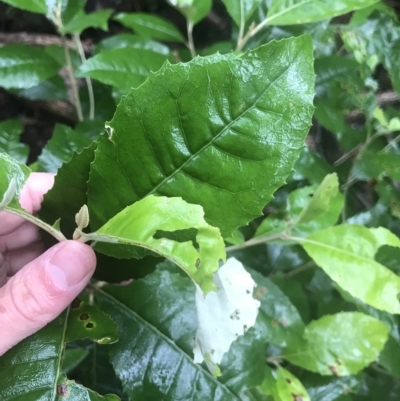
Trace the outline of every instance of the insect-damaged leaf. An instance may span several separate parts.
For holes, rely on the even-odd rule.
[[[223,236],[229,236],[233,230],[260,215],[263,207],[271,198],[274,191],[283,184],[304,144],[304,139],[310,125],[314,81],[311,37],[303,36],[268,44],[248,52],[241,57],[231,54],[202,58],[198,57],[189,63],[176,65],[164,64],[160,71],[150,75],[145,83],[122,98],[113,119],[108,126],[110,137],[100,139],[89,181],[88,202],[93,228],[97,229],[125,207],[150,194],[182,197],[185,201],[203,206],[207,223],[221,229]]]

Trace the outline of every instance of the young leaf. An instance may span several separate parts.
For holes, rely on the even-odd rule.
[[[267,18],[270,25],[284,25],[301,24],[319,21],[332,18],[336,16],[348,13],[352,11],[364,8],[378,2],[380,0],[342,0],[327,4],[318,0],[272,0],[271,4],[268,11]]]
[[[281,356],[292,363],[312,371],[325,375],[343,376],[356,373],[374,361],[381,351],[388,337],[389,328],[385,324],[370,316],[357,312],[343,312],[333,315],[327,315],[310,323],[306,328],[303,336],[304,342],[301,346],[287,348]]]
[[[17,210],[23,210],[19,203],[20,194],[23,186],[30,173],[29,168],[24,165],[19,163],[5,153],[0,153],[0,210],[6,206],[10,207]]]
[[[23,44],[13,44],[0,47],[0,86],[7,89],[14,88],[29,88],[37,85],[41,82],[57,74],[59,67],[58,63],[41,48]]]
[[[126,208],[111,219],[95,233],[86,237],[99,242],[108,242],[116,244],[123,244],[141,247],[156,253],[172,261],[185,271],[201,288],[206,293],[216,288],[212,278],[213,273],[218,270],[220,260],[224,261],[226,257],[224,243],[218,229],[207,224],[204,220],[204,213],[201,206],[188,204],[180,198],[173,198],[149,196]],[[179,230],[197,229],[196,240],[199,247],[198,252],[191,241],[179,242],[172,239],[160,237],[155,238],[157,232],[173,232]],[[112,248],[107,248],[110,256],[119,257],[118,248],[113,253]],[[100,245],[95,248],[101,251]]]
[[[400,247],[400,239],[384,228],[368,228],[361,226],[345,224],[319,231],[304,239],[296,238],[299,242],[319,266],[342,288],[347,291],[353,296],[378,309],[393,313],[400,314],[400,304],[398,296],[400,292],[400,278],[391,271],[374,260],[374,256],[380,246],[385,245]]]
[[[136,281],[126,287],[116,287],[108,286],[100,290],[96,290],[96,298],[102,309],[113,317],[119,328],[119,341],[109,346],[111,359],[117,375],[121,380],[124,391],[131,401],[152,400],[186,400],[194,397],[200,400],[209,400],[211,394],[214,401],[239,401],[239,397],[224,384],[220,382],[200,365],[194,363],[190,353],[196,328],[194,293],[194,287],[187,278],[175,273],[157,271],[144,279]],[[159,293],[159,297],[154,297],[154,293]]]
[[[250,327],[254,326],[257,316],[260,302],[252,297],[255,284],[249,273],[245,271],[242,264],[234,258],[230,258],[214,275],[214,282],[217,288],[217,292],[210,292],[205,297],[200,288],[196,285],[196,306],[199,323],[199,327],[196,334],[194,353],[194,361],[198,363],[205,362],[211,372],[215,375],[219,375],[219,365],[223,356],[229,349],[232,343],[240,336],[244,335]]]
[[[129,48],[118,48],[116,49],[108,50],[100,53],[89,59],[81,65],[76,74],[79,77],[88,77],[96,79],[103,83],[114,86],[126,92],[132,87],[136,87],[143,83],[150,72],[159,70],[167,58],[162,55],[149,50]]]
[[[212,0],[168,0],[169,3],[180,11],[191,24],[194,25],[201,21],[210,12],[212,5]]]
[[[20,135],[23,129],[22,124],[20,120],[7,120],[0,123],[0,152],[4,152],[21,163],[26,163],[29,152],[29,147],[25,144],[20,143]]]
[[[103,10],[96,11],[86,15],[82,9],[61,29],[64,34],[71,33],[80,33],[86,29],[90,27],[99,28],[105,31],[109,30],[108,29],[108,20],[114,10],[108,9],[101,9]]]
[[[157,16],[143,13],[120,13],[113,18],[126,27],[132,29],[142,37],[174,42],[184,42],[184,38],[180,31],[170,22]]]
[[[152,194],[182,197],[185,201],[204,206],[206,222],[221,229],[223,236],[229,236],[233,230],[258,216],[276,189],[282,185],[303,145],[313,108],[312,103],[313,76],[312,69],[312,44],[308,36],[269,43],[238,58],[235,54],[217,55],[205,58],[198,57],[189,63],[174,65],[165,64],[159,72],[152,74],[144,84],[123,97],[108,128],[111,136],[101,138],[89,179],[88,202],[93,228],[97,229],[123,208],[144,197]],[[118,192],[109,187],[110,182],[118,183]],[[250,177],[265,177],[261,180],[254,180]]]
[[[228,12],[238,27],[243,25],[250,17],[259,5],[261,2],[261,0],[223,0]]]
[[[19,398],[28,401],[45,400],[50,399],[59,401],[66,400],[87,399],[95,401],[119,401],[118,397],[112,395],[103,397],[71,381],[67,380],[61,372],[62,357],[66,342],[80,337],[82,332],[74,330],[70,331],[69,339],[65,336],[69,325],[76,326],[74,315],[72,321],[69,320],[69,309],[38,332],[15,346],[0,358],[0,368],[3,372],[0,384],[0,392],[4,401],[10,401]],[[94,326],[102,326],[102,332],[96,331],[102,338],[116,338],[116,327],[109,317],[102,312],[95,312],[95,308],[81,303],[80,308],[80,314],[92,314],[91,319]],[[91,338],[101,339],[92,334]],[[29,386],[25,385],[29,380]],[[104,343],[108,343],[107,339]]]

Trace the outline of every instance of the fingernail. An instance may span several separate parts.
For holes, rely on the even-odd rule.
[[[58,245],[58,248],[55,254],[51,256],[51,258],[47,266],[47,271],[49,274],[54,285],[62,289],[73,287],[79,283],[88,276],[89,273],[93,271],[93,263],[88,256],[88,252],[92,251],[90,249],[86,249],[87,245],[82,244],[71,241],[66,241]]]

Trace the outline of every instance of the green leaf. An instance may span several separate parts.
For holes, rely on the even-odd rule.
[[[98,11],[95,11],[89,14],[85,14],[84,10],[80,10],[67,24],[63,26],[62,31],[64,34],[71,33],[80,33],[89,27],[102,29],[104,31],[108,31],[108,21],[113,11],[112,9],[103,9]]]
[[[386,175],[395,181],[400,182],[400,156],[393,153],[380,152],[375,155],[374,162],[383,170]]]
[[[194,25],[201,21],[204,17],[205,18],[210,11],[212,7],[212,0],[168,0],[168,3],[178,9],[192,25]]]
[[[228,12],[236,24],[239,27],[245,23],[250,17],[259,5],[261,2],[261,0],[223,0]]]
[[[206,371],[202,366],[194,363],[191,353],[196,326],[196,319],[193,286],[188,278],[166,271],[157,271],[152,274],[125,287],[114,287],[108,286],[101,290],[96,290],[96,298],[101,308],[117,322],[119,329],[119,341],[109,346],[111,359],[118,377],[120,378],[125,392],[132,401],[140,401],[144,399],[170,401],[192,399],[220,401],[240,401],[236,394]],[[157,291],[158,297],[153,296]]]
[[[151,75],[143,85],[123,97],[108,128],[110,136],[101,138],[89,180],[88,202],[93,228],[98,228],[125,207],[150,194],[182,197],[186,201],[204,206],[206,222],[221,229],[223,236],[228,236],[239,226],[244,225],[259,215],[275,190],[282,185],[302,147],[309,127],[312,110],[312,90],[313,84],[311,42],[308,36],[270,43],[240,57],[233,55],[216,55],[205,58],[198,57],[189,63],[174,65],[165,64],[159,72]],[[110,182],[117,183],[118,192],[108,186]],[[296,77],[296,86],[290,81]]]
[[[27,89],[15,89],[9,90],[18,96],[26,98],[32,100],[47,100],[64,99],[68,99],[68,95],[67,88],[63,79],[61,76],[56,75],[46,80],[35,86],[31,87]]]
[[[47,10],[46,0],[37,0],[31,1],[33,0],[4,0],[4,3],[6,3],[14,7],[24,10],[36,13],[45,14],[46,14],[48,9]]]
[[[158,54],[150,50],[129,48],[118,48],[116,49],[108,50],[100,53],[90,58],[83,64],[79,68],[76,75],[79,77],[88,77],[96,79],[103,83],[114,86],[126,92],[132,87],[136,87],[143,83],[151,71],[158,71],[166,59],[164,55]]]
[[[8,120],[0,122],[0,152],[4,152],[6,153],[17,161],[21,163],[26,163],[29,152],[29,148],[26,144],[20,143],[20,135],[23,129],[22,124],[20,120]]]
[[[388,245],[400,247],[400,239],[386,229],[382,228],[371,229],[361,226],[345,224],[316,232],[305,239],[297,239],[317,265],[321,267],[340,287],[347,291],[353,296],[378,309],[393,313],[400,314],[400,303],[398,297],[400,290],[400,278],[388,269],[374,260],[374,256],[381,245]]]
[[[181,32],[170,22],[154,15],[142,13],[120,13],[113,18],[126,27],[133,30],[142,37],[174,42],[184,42],[184,38]]]
[[[0,368],[3,372],[0,384],[0,392],[4,401],[15,400],[17,397],[26,401],[36,401],[40,399],[65,400],[97,400],[116,401],[120,399],[114,395],[103,397],[71,381],[67,381],[65,377],[61,372],[62,357],[66,341],[74,339],[80,336],[81,332],[72,330],[69,339],[65,338],[70,324],[74,327],[74,322],[68,317],[70,309],[65,312],[38,332],[19,343],[0,358]],[[116,324],[110,325],[111,319],[103,313],[97,313],[91,317],[93,324],[100,326],[104,324],[101,335],[105,335],[115,338]],[[81,303],[80,313],[92,313],[95,308]],[[74,319],[73,311],[71,315]],[[29,386],[25,384],[29,381]]]
[[[142,247],[158,254],[170,260],[184,270],[202,289],[206,293],[216,288],[211,277],[218,269],[220,260],[226,260],[225,248],[223,240],[218,229],[210,226],[203,220],[204,213],[201,206],[188,204],[180,198],[173,198],[149,196],[126,208],[111,219],[89,238],[101,242],[117,243]],[[165,234],[179,230],[192,229],[197,229],[196,240],[199,247],[198,252],[191,241],[178,242],[168,238]],[[119,257],[119,247],[114,253],[112,248],[107,248],[108,254],[115,257]],[[157,239],[153,236],[158,232],[163,232],[162,236]],[[101,251],[101,246],[95,246],[97,250]]]
[[[13,44],[0,47],[0,85],[6,89],[15,88],[29,88],[37,85],[41,82],[57,74],[59,67],[58,63],[41,48],[23,44]]]
[[[305,326],[297,310],[292,304],[285,294],[269,279],[254,271],[250,271],[251,275],[257,284],[254,294],[255,298],[260,300],[261,304],[256,324],[256,329],[263,340],[272,344],[284,347],[290,345],[297,344],[301,339]]]
[[[93,133],[89,132],[89,135],[85,135],[63,124],[56,124],[53,135],[48,143],[43,150],[41,155],[39,156],[38,171],[49,172],[55,173],[62,164],[64,162],[68,162],[75,152],[81,152],[84,148],[90,146],[91,142],[100,134],[95,132]],[[75,129],[79,129],[78,125]]]
[[[332,18],[336,16],[348,13],[352,11],[364,8],[378,2],[380,0],[337,0],[333,3],[326,3],[319,0],[272,0],[271,4],[268,11],[267,18],[270,25],[284,25],[301,24],[319,21]]]
[[[118,48],[132,47],[131,48],[148,50],[167,56],[170,54],[170,49],[165,45],[161,43],[132,34],[119,34],[104,39],[97,44],[94,50],[95,54],[99,53],[103,51]]]
[[[295,364],[311,371],[326,375],[342,376],[356,373],[374,361],[382,350],[388,337],[388,327],[377,319],[359,312],[344,312],[333,315],[327,315],[308,324],[303,335],[304,343],[296,347],[288,347],[283,353],[282,357]]]
[[[7,206],[17,210],[23,210],[19,203],[19,199],[22,188],[30,173],[29,168],[24,165],[17,162],[17,161],[6,154],[0,152],[0,195],[2,200],[0,202],[0,210]]]
[[[275,372],[276,378],[276,383],[275,388],[272,392],[276,400],[285,401],[301,400],[302,401],[310,401],[310,398],[306,390],[300,380],[290,372],[282,367],[278,367]]]
[[[118,340],[117,331],[117,326],[113,320],[106,314],[93,305],[86,304],[78,299],[75,299],[71,307],[68,318],[68,323],[65,334],[65,340],[68,342],[77,339],[81,339],[88,338],[100,344],[110,344],[115,342]]]
[[[63,373],[67,374],[74,369],[89,355],[89,351],[87,349],[81,348],[75,348],[69,349],[67,348],[64,353],[62,365],[62,369]]]
[[[313,186],[305,187],[295,190],[289,194],[287,204],[287,213],[283,217],[281,212],[273,213],[264,220],[257,229],[254,237],[265,236],[270,236],[281,232],[290,230],[293,235],[297,235],[303,237],[322,229],[336,224],[338,218],[343,206],[343,196],[339,192],[339,185],[337,176],[335,173],[326,176],[319,186]]]

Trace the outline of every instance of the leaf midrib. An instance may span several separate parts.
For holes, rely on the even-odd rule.
[[[202,368],[201,365],[194,363],[193,359],[184,351],[171,339],[164,334],[142,317],[123,303],[110,294],[101,289],[96,287],[95,290],[119,305],[121,308],[125,310],[130,314],[134,316],[134,318],[138,320],[151,331],[164,340],[173,348],[186,359],[188,360],[190,364],[194,366],[198,371],[200,371],[209,377],[210,380],[217,384],[217,386],[220,386],[226,389],[235,399],[239,400],[236,394],[231,391],[225,384],[219,381],[212,375],[207,371]]]
[[[285,69],[280,73],[278,77],[267,86],[258,98],[252,105],[242,112],[239,116],[234,119],[212,138],[212,140],[207,143],[195,153],[190,156],[185,162],[172,173],[168,176],[167,176],[156,186],[145,195],[141,198],[143,198],[150,195],[156,193],[156,191],[168,181],[174,177],[186,167],[190,162],[207,148],[211,145],[234,124],[241,119],[244,115],[255,107],[258,103],[272,87],[292,66],[296,61],[299,56],[302,52],[303,48],[302,48]],[[113,139],[109,136],[109,140]]]

